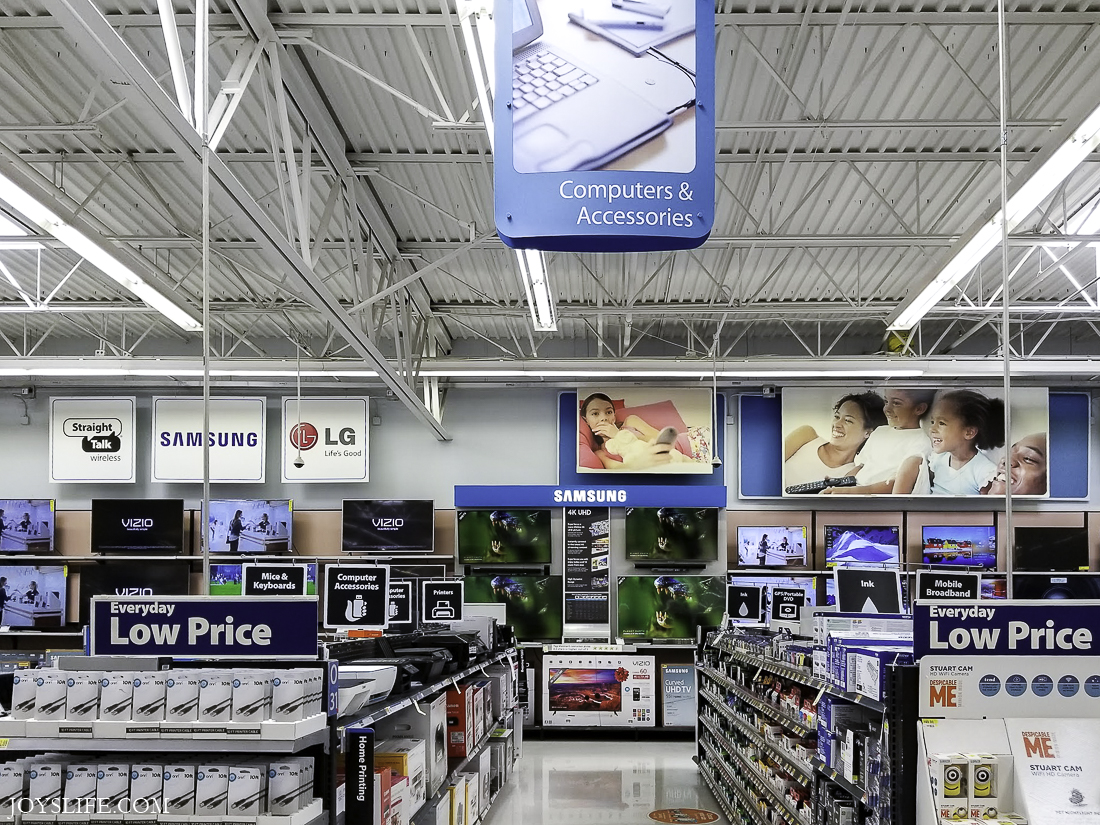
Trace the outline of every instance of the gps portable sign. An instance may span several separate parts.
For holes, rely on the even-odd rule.
[[[975,600],[949,603],[918,603],[914,608],[914,649],[917,656],[932,654],[941,655],[1079,656],[1096,655],[1100,650],[1100,601],[1080,601],[1061,603],[1054,601],[1024,601],[996,602]]]
[[[254,597],[244,600],[234,597],[97,597],[91,600],[90,655],[136,656],[167,656],[179,658],[252,659],[317,658],[317,601],[315,597]]]

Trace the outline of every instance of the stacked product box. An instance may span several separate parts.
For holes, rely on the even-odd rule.
[[[976,753],[938,753],[929,756],[928,763],[934,802],[940,822],[961,823],[981,822],[985,825],[996,823],[1011,823],[1015,825],[1026,825],[1026,819],[1013,812],[1013,758],[1006,754]]]

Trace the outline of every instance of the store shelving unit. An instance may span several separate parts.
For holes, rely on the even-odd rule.
[[[508,649],[487,654],[467,668],[439,679],[414,691],[388,698],[384,705],[373,708],[366,714],[338,718],[335,728],[336,746],[341,750],[345,750],[347,730],[354,728],[370,728],[381,720],[412,707],[421,701],[437,695],[462,679],[478,674],[487,667],[499,662],[520,659],[520,674],[523,670],[521,652],[515,648]],[[519,705],[510,705],[490,726],[485,735],[469,751],[468,756],[448,759],[448,776],[453,775],[462,771],[488,746],[493,728],[504,726],[508,727]],[[361,642],[346,642],[330,647],[330,654],[339,658],[352,657],[363,650],[371,650],[373,639]],[[425,801],[425,805],[432,804],[448,792],[445,782],[442,790]],[[335,819],[335,825],[342,825],[347,819],[342,812]],[[489,800],[489,810],[500,794],[499,789]]]
[[[813,736],[817,728],[769,703],[721,670],[722,666],[739,667],[750,684],[762,673],[772,674],[808,687],[820,699],[824,694],[863,707],[873,716],[882,716],[884,773],[890,779],[881,781],[879,792],[888,798],[875,809],[878,825],[913,825],[915,814],[915,766],[912,761],[915,752],[917,668],[913,666],[890,667],[883,702],[841,691],[806,670],[791,664],[749,654],[735,647],[729,634],[713,634],[700,651],[699,675],[700,717],[697,733],[701,764],[706,764],[704,755],[717,759],[717,752],[729,753],[735,761],[742,763],[744,779],[767,793],[772,809],[789,825],[805,825],[807,820],[800,818],[742,753],[744,749],[731,740],[730,733],[752,746],[808,789],[823,783],[835,783],[860,804],[871,808],[871,795],[862,783],[851,782],[816,756],[807,763],[761,734],[727,704],[727,699],[759,713],[764,718],[799,736]],[[733,822],[760,823],[751,804],[747,815],[734,816]],[[715,790],[716,777],[704,771],[704,777],[726,806],[732,798]],[[714,716],[724,721],[726,730],[712,720]]]

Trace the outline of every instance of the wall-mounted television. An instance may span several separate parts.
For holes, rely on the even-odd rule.
[[[19,499],[1,499],[0,504],[0,553],[49,554],[54,551],[54,499],[23,500]]]
[[[625,519],[626,555],[627,559],[660,562],[708,562],[718,560],[718,539],[719,509],[715,508],[627,508]]]
[[[431,554],[434,544],[434,502],[430,500],[344,500],[342,510],[341,550],[351,553],[378,553],[382,554],[401,553]]]
[[[550,564],[552,551],[551,511],[547,509],[498,508],[493,510],[458,510],[457,515],[457,536],[458,560],[460,564]]]
[[[1013,576],[1013,599],[1080,600],[1093,600],[1100,599],[1100,575],[1090,574],[1083,575],[1079,574],[1059,576],[1055,575],[1040,575],[1027,574]]]
[[[617,600],[618,636],[625,640],[648,639],[695,639],[697,626],[720,626],[726,603],[726,582],[724,576],[695,576],[664,575],[660,576],[631,576],[618,578]]]
[[[726,580],[730,587],[761,587],[764,591],[764,599],[763,603],[765,622],[771,615],[771,593],[774,588],[795,589],[802,589],[806,595],[805,606],[814,606],[818,604],[819,578],[811,576],[798,577],[778,576],[756,576],[731,573]],[[735,623],[743,623],[736,616],[730,615],[731,620]]]
[[[1014,571],[1041,571],[1060,572],[1089,570],[1089,548],[1087,527],[1026,527],[1015,527],[1015,542]]]
[[[824,526],[826,567],[851,566],[899,567],[900,563],[900,528],[893,526]]]
[[[210,503],[207,535],[210,539],[210,553],[289,553],[292,547],[292,500],[242,500],[212,499]]]
[[[223,564],[214,562],[210,565],[209,588],[209,594],[213,596],[243,596],[243,564],[239,562]],[[316,562],[299,563],[285,566],[304,566],[306,570],[306,595],[317,595],[317,576],[318,566]]]
[[[165,561],[145,564],[98,563],[78,567],[79,621],[85,623],[90,620],[90,602],[93,596],[188,596],[190,583],[190,564],[185,561]]]
[[[488,603],[502,603],[506,605],[507,624],[512,626],[519,641],[561,640],[563,632],[563,576],[554,576],[501,574],[496,576],[486,575],[464,576],[464,601],[471,604]]]
[[[977,567],[994,570],[997,562],[996,545],[996,527],[989,525],[980,526],[966,525],[936,526],[922,526],[923,560],[924,564]]]
[[[743,567],[785,567],[792,566],[803,567],[807,565],[808,555],[808,545],[805,527],[781,527],[737,526],[738,564]]]
[[[94,499],[91,503],[91,549],[93,553],[110,554],[184,554],[184,503],[182,499]]]
[[[23,565],[12,563],[0,565],[0,625],[22,629],[53,628],[64,626],[67,622],[67,567],[63,565]]]

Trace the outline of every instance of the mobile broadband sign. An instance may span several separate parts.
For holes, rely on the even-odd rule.
[[[933,602],[917,603],[914,608],[914,648],[916,656],[1100,656],[1100,601],[1077,601],[1062,603],[1046,600],[1025,600],[1002,602],[973,600],[945,603]]]
[[[316,654],[317,597],[251,597],[243,600],[236,597],[113,597],[97,596],[92,599],[90,631],[90,655],[137,656],[164,656],[181,658],[228,659],[316,659]]]

